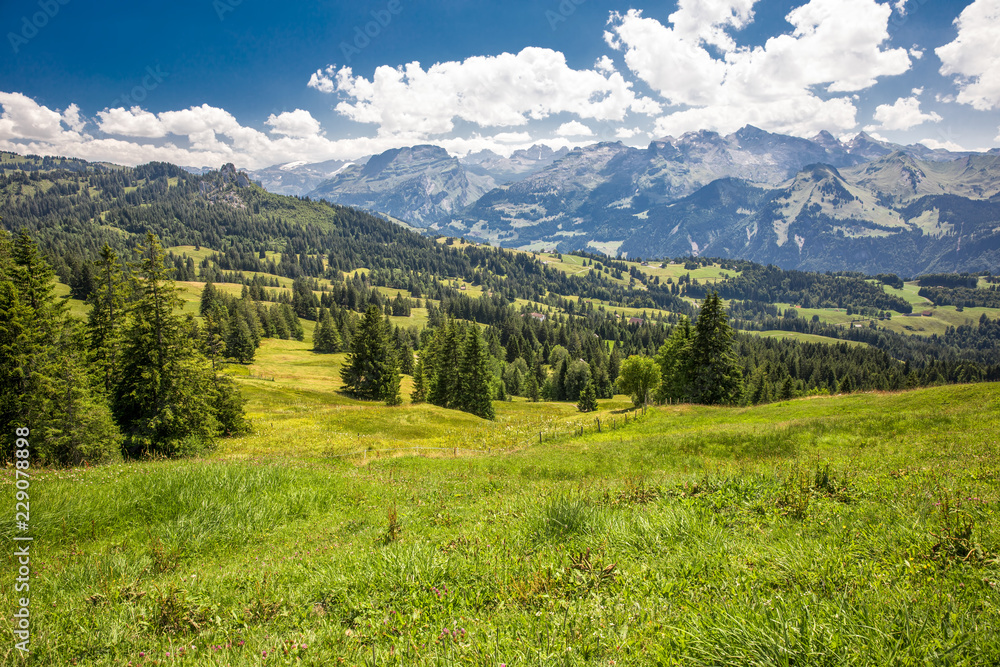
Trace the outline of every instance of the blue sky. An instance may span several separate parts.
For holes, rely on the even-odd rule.
[[[216,166],[229,160],[250,168],[288,162],[354,158],[398,146],[435,142],[456,154],[487,148],[504,153],[539,142],[557,146],[618,139],[639,146],[659,137],[703,129],[729,133],[746,124],[805,137],[825,129],[842,138],[864,130],[894,142],[969,149],[1000,147],[1000,0],[686,0],[627,5],[590,0],[517,0],[505,2],[390,0],[367,3],[241,0],[190,0],[86,3],[81,0],[7,0],[0,7],[2,77],[0,81],[0,149],[59,154],[131,164],[157,159],[193,166]]]

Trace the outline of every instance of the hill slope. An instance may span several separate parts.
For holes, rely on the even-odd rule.
[[[999,545],[996,430],[981,415],[1000,408],[997,385],[946,387],[896,394],[802,400],[751,409],[679,407],[659,409],[614,430],[588,423],[583,436],[564,434],[511,455],[441,452],[435,457],[334,458],[342,450],[323,447],[324,431],[367,434],[381,407],[343,405],[343,423],[309,423],[308,408],[328,409],[324,395],[281,382],[250,381],[258,433],[204,460],[147,462],[34,473],[34,536],[41,542],[45,584],[33,592],[33,659],[42,664],[116,665],[179,657],[247,666],[273,660],[394,664],[491,661],[497,664],[772,663],[884,664],[946,652],[952,661],[992,665],[999,659],[996,555]],[[442,418],[426,406],[396,410],[392,426],[407,437]],[[480,430],[448,421],[456,446],[480,447]],[[964,560],[957,532],[966,524],[978,550]],[[899,632],[903,628],[948,627],[948,632]],[[4,568],[4,591],[13,590],[14,569]],[[518,403],[504,417],[516,423]]]

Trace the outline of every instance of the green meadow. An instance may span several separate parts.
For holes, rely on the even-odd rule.
[[[31,481],[31,665],[747,665],[996,664],[1000,659],[1000,518],[1000,386],[993,384],[944,386],[896,394],[859,394],[789,401],[751,408],[667,406],[636,413],[625,398],[601,402],[598,414],[580,415],[571,404],[499,402],[495,423],[428,405],[385,406],[355,401],[337,393],[342,355],[313,355],[307,342],[265,340],[254,364],[231,369],[247,395],[252,434],[224,440],[211,456],[193,460],[149,460],[35,473]],[[13,609],[15,560],[8,548],[1,559],[2,608]],[[20,663],[9,624],[3,625],[2,663]],[[3,498],[13,508],[14,473],[3,470]]]

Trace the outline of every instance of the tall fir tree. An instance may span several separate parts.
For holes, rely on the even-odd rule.
[[[540,398],[541,393],[536,373],[530,373],[526,382],[525,396],[532,402],[538,402]]]
[[[240,363],[247,364],[251,363],[255,356],[256,347],[251,327],[246,318],[234,312],[230,319],[229,334],[226,340],[226,356]]]
[[[596,411],[598,408],[596,392],[593,381],[588,380],[581,394],[577,407],[579,411],[584,413]]]
[[[398,405],[401,401],[399,392],[400,380],[397,357],[389,338],[389,334],[380,310],[377,305],[371,304],[366,311],[358,331],[352,342],[351,351],[340,373],[347,392],[361,399],[385,401],[387,405]]]
[[[400,357],[400,372],[405,375],[413,375],[414,371],[414,352],[409,344],[402,344],[397,347]]]
[[[208,281],[202,290],[199,309],[200,315],[204,317],[212,308],[215,304],[219,302],[219,293],[212,281]]]
[[[0,428],[6,434],[19,427],[29,428],[33,436],[29,441],[33,460],[44,465],[75,465],[84,462],[98,463],[120,455],[121,434],[113,421],[103,395],[93,387],[97,384],[87,371],[87,337],[80,323],[68,316],[65,305],[54,296],[53,270],[29,235],[23,231],[12,246],[5,232],[0,232]],[[14,444],[11,439],[1,455],[6,461],[14,458]]]
[[[118,372],[126,310],[127,286],[122,265],[113,249],[105,243],[100,252],[100,257],[95,263],[95,275],[94,286],[88,298],[88,302],[91,307],[88,317],[88,325],[89,341],[94,367],[101,377],[105,394],[109,396],[118,380]]]
[[[428,366],[424,367],[425,378],[428,384],[428,402],[446,408],[454,408],[458,405],[460,388],[458,368],[460,364],[461,354],[461,333],[457,324],[452,320],[448,319],[435,334],[434,338],[433,351],[434,368],[431,376],[427,377]]]
[[[687,400],[691,391],[691,350],[693,333],[689,320],[683,315],[681,321],[674,327],[670,337],[659,349],[655,358],[661,370],[661,382],[656,393],[657,399],[661,401],[672,400]]]
[[[341,347],[341,339],[336,325],[328,309],[322,308],[314,331],[313,340],[313,351],[321,353],[332,353],[339,352]]]
[[[223,427],[217,419],[216,383],[207,361],[195,348],[191,331],[174,311],[180,308],[181,300],[164,264],[164,254],[159,242],[152,233],[147,233],[145,246],[139,246],[140,261],[133,266],[136,296],[131,308],[124,335],[124,350],[120,381],[114,392],[114,413],[128,440],[130,454],[184,455],[210,448]]]
[[[712,292],[704,300],[695,325],[691,345],[690,386],[691,399],[696,403],[711,404],[731,404],[738,401],[742,390],[742,372],[733,349],[734,334],[717,292]]]
[[[426,386],[423,369],[423,356],[422,354],[415,364],[413,375],[413,388],[411,394],[411,400],[414,404],[426,401]]]
[[[203,353],[209,360],[214,373],[218,372],[226,351],[226,341],[229,337],[229,319],[227,310],[220,302],[213,302],[203,315],[203,326],[201,330],[201,348]]]
[[[492,400],[492,375],[490,371],[488,349],[478,326],[472,325],[468,329],[463,342],[458,372],[459,380],[459,388],[455,405],[459,409],[476,415],[485,419],[495,419],[495,412]]]

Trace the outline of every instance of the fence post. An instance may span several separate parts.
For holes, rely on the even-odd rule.
[[[541,445],[542,441],[542,433],[540,430],[539,435],[539,442]]]
[[[600,418],[597,418],[596,423],[597,421],[597,427],[598,433],[601,433],[602,429],[601,426],[601,422]]]

